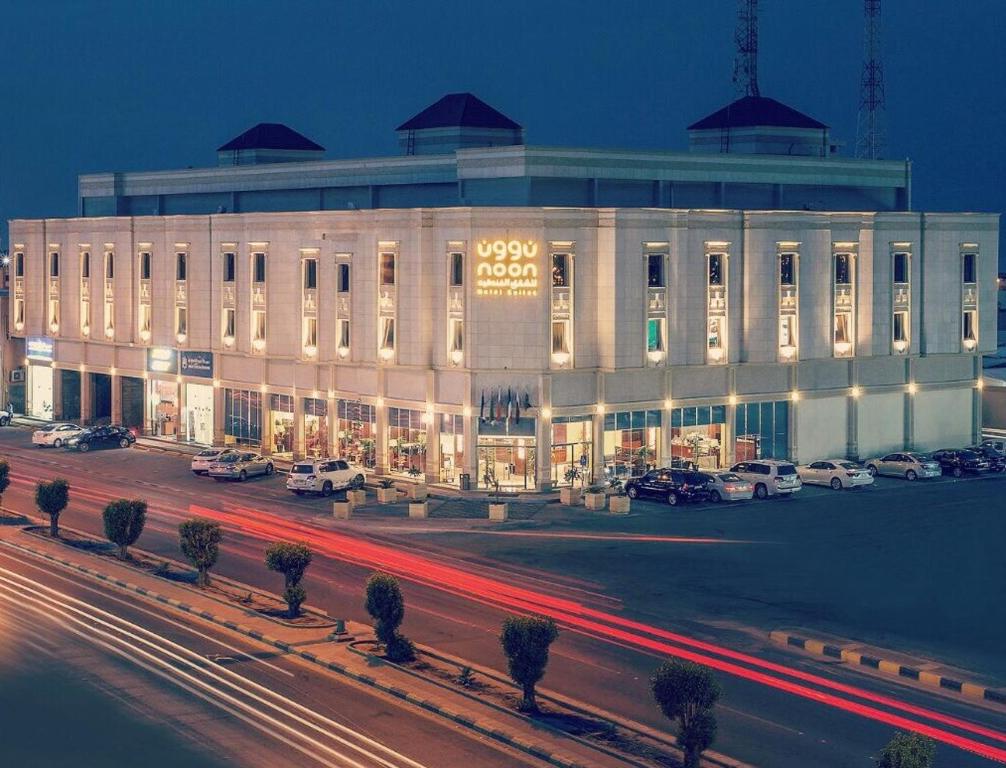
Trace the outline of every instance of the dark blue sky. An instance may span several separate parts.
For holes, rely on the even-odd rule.
[[[529,144],[576,146],[685,149],[685,125],[730,101],[736,0],[637,2],[633,0],[510,0],[504,3],[475,0],[315,2],[151,0],[6,0],[0,32],[0,62],[6,110],[0,125],[0,237],[6,246],[6,218],[75,215],[77,173],[214,165],[215,148],[258,121],[284,122],[325,146],[329,158],[396,153],[394,127],[447,92],[470,90],[525,126]],[[1005,0],[888,0],[884,5],[883,33],[888,105],[888,157],[914,161],[914,207],[918,210],[1006,211],[1006,60],[1000,48],[1006,29]],[[862,0],[762,0],[760,90],[828,124],[851,156],[854,143],[862,49]]]

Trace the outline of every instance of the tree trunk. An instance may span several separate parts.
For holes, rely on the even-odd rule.
[[[684,755],[684,768],[700,768],[700,752],[694,748],[692,749],[686,749]]]
[[[58,538],[59,534],[58,523],[59,517],[58,513],[50,516],[50,536],[54,538]]]
[[[523,700],[521,704],[521,709],[526,712],[534,713],[538,712],[538,708],[536,702],[535,687],[533,683],[523,685]]]
[[[119,557],[122,561],[127,559],[127,545],[119,545]]]
[[[206,587],[209,582],[208,569],[200,567],[197,572],[197,586],[202,587]]]

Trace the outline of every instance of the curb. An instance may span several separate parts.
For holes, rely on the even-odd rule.
[[[813,639],[801,637],[777,630],[770,633],[770,639],[780,645],[798,648],[812,654],[831,658],[855,665],[867,667],[889,675],[911,679],[927,686],[961,694],[967,698],[1006,705],[1006,692],[969,682],[947,677],[898,662],[873,656]]]
[[[114,578],[86,566],[63,559],[25,545],[5,541],[1,543],[24,551],[82,573],[98,580],[141,595],[204,619],[336,673],[407,702],[485,736],[559,768],[588,768],[583,764],[545,749],[511,734],[478,723],[473,717],[447,709],[432,701],[423,699],[395,686],[385,684],[368,675],[357,673],[336,662],[325,662],[309,651],[298,650],[289,644],[247,627],[219,617],[209,611],[198,609],[186,603],[129,582]]]

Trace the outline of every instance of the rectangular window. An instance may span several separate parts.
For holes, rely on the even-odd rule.
[[[567,361],[570,353],[569,336],[569,320],[552,321],[552,352],[553,356],[564,356]]]
[[[381,345],[381,349],[393,351],[395,346],[395,322],[394,318],[384,317],[382,320]]]
[[[305,352],[317,351],[318,337],[318,323],[317,318],[313,317],[304,318],[303,343]]]
[[[838,312],[835,318],[835,347],[837,353],[848,352],[852,342],[851,331],[851,314],[846,312]]]
[[[893,341],[897,348],[899,344],[907,345],[909,338],[908,330],[909,328],[909,321],[908,312],[904,311],[896,311],[893,316]],[[899,351],[903,351],[902,347]]]
[[[647,258],[647,286],[653,288],[662,288],[666,286],[664,271],[664,254],[649,254]]]
[[[140,278],[143,280],[151,280],[151,254],[148,252],[142,252],[140,255]]]
[[[105,278],[110,280],[114,278],[114,255],[111,251],[105,254]]]
[[[909,257],[908,253],[898,252],[893,255],[893,281],[897,284],[907,284],[909,281]]]
[[[253,283],[264,283],[266,280],[266,254],[262,252],[257,252],[253,254]]]
[[[338,293],[349,293],[351,284],[350,281],[350,264],[338,264]]]
[[[223,336],[227,339],[234,339],[236,328],[236,311],[233,307],[224,309],[223,322]]]
[[[964,346],[970,351],[977,345],[977,310],[967,310],[963,312],[962,335]]]
[[[790,362],[795,361],[797,354],[798,306],[798,254],[785,252],[779,254],[779,300],[779,358],[781,362]]]
[[[15,254],[15,277],[24,277],[24,254],[19,252]]]
[[[49,304],[49,327],[51,332],[57,333],[59,329],[60,314],[59,309],[59,299],[50,299]]]
[[[569,254],[558,253],[553,255],[552,280],[553,287],[569,287]]]
[[[176,308],[176,335],[183,338],[187,333],[187,308],[180,306]]]
[[[853,261],[855,256],[851,253],[835,253],[833,260],[834,269],[833,276],[833,295],[834,315],[833,352],[835,357],[851,357],[854,353],[854,338],[853,320],[854,316]]]
[[[662,359],[662,353],[666,351],[665,338],[665,320],[662,318],[649,318],[647,322],[647,353],[652,356],[659,354],[659,358]]]
[[[723,254],[714,254],[708,255],[708,284],[710,287],[717,286],[723,286],[725,278],[723,262],[724,258]]]
[[[317,288],[317,259],[304,259],[304,289],[312,290]]]
[[[463,285],[464,281],[464,255],[459,252],[454,252],[450,254],[450,287],[459,287]]]
[[[350,321],[346,319],[339,320],[338,335],[338,345],[340,357],[346,357],[350,348]]]
[[[228,283],[235,282],[236,264],[236,254],[232,252],[225,252],[223,255],[223,282]]]
[[[14,321],[16,330],[21,330],[24,324],[25,310],[25,304],[23,299],[16,299],[15,302]]]
[[[263,310],[254,310],[252,320],[252,335],[253,341],[264,342],[266,339],[266,312]]]
[[[139,329],[141,333],[149,334],[151,330],[151,306],[148,304],[141,304],[139,308]]]
[[[54,252],[50,254],[50,277],[54,278],[59,277],[59,252]]]
[[[967,252],[962,255],[962,282],[966,284],[973,284],[977,282],[977,254],[969,252]]]
[[[784,353],[790,349],[795,349],[797,345],[797,337],[796,316],[791,314],[780,316],[780,333],[779,338],[780,348]]]
[[[450,331],[451,345],[450,349],[451,353],[461,353],[463,350],[463,319],[452,318],[450,322]],[[460,360],[455,360],[455,365]]]
[[[187,254],[182,252],[176,253],[176,280],[181,281],[186,280],[187,266]]]
[[[111,300],[106,300],[104,304],[104,319],[105,337],[111,339],[114,335],[114,302]]]
[[[795,267],[795,263],[796,259],[794,254],[785,253],[780,255],[779,259],[780,271],[780,285],[785,286],[794,286],[796,278]]]
[[[851,254],[835,254],[835,267],[834,280],[836,284],[846,285],[851,284]]]
[[[706,361],[710,364],[718,364],[727,362],[726,348],[727,344],[726,334],[727,324],[727,254],[720,252],[706,252],[707,266],[707,348]]]
[[[722,349],[722,326],[721,322],[722,318],[716,317],[710,317],[708,320],[708,328],[707,345],[709,349]]]
[[[385,286],[395,285],[396,277],[395,273],[396,269],[396,253],[381,252],[380,257],[380,285]]]
[[[81,279],[90,279],[90,253],[86,251],[81,253]]]

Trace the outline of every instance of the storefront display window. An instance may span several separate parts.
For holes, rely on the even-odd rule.
[[[589,485],[593,480],[593,464],[592,460],[593,422],[590,416],[558,416],[553,418],[551,440],[552,462],[552,486]]]
[[[755,459],[787,459],[789,454],[789,403],[785,401],[749,403],[736,405],[734,460],[738,462]]]
[[[339,456],[352,464],[356,464],[372,470],[376,465],[376,415],[374,406],[356,401],[339,400],[337,408],[338,416],[338,442]]]
[[[272,441],[271,450],[274,455],[292,457],[294,438],[294,401],[292,395],[271,394],[270,399],[270,405],[269,416],[271,428],[271,437]]]
[[[464,470],[465,465],[464,452],[464,417],[460,415],[448,414],[442,414],[441,419],[439,436],[440,442],[440,459],[441,463],[439,477],[441,483],[459,483],[459,476]]]
[[[391,473],[409,474],[411,469],[413,473],[417,470],[424,475],[426,470],[427,436],[422,411],[396,408],[390,407],[388,411],[388,468]]]
[[[212,386],[189,383],[185,385],[185,423],[184,438],[187,442],[205,445],[213,445],[213,402],[214,392]]]
[[[52,420],[54,412],[54,372],[51,366],[28,364],[27,371],[28,416],[40,419]]]
[[[604,418],[604,433],[603,440],[605,473],[609,478],[643,474],[649,469],[659,465],[661,439],[662,415],[659,410],[619,412],[606,414]]]
[[[693,462],[703,469],[715,469],[721,467],[726,461],[723,439],[723,435],[726,424],[726,407],[722,405],[675,408],[671,413],[671,461]]]
[[[224,418],[225,438],[227,443],[259,447],[261,443],[262,393],[255,391],[226,389],[225,394],[225,414]]]
[[[495,489],[497,482],[501,491],[513,491],[534,489],[536,484],[536,450],[533,437],[488,437],[480,435],[477,449],[478,457],[478,488],[490,490]]]
[[[148,385],[148,417],[151,432],[154,436],[176,438],[179,429],[178,384],[173,380],[169,381],[161,380],[149,380]]]
[[[327,401],[314,398],[304,398],[304,419],[305,453],[308,457],[322,458],[328,456],[328,428]]]

